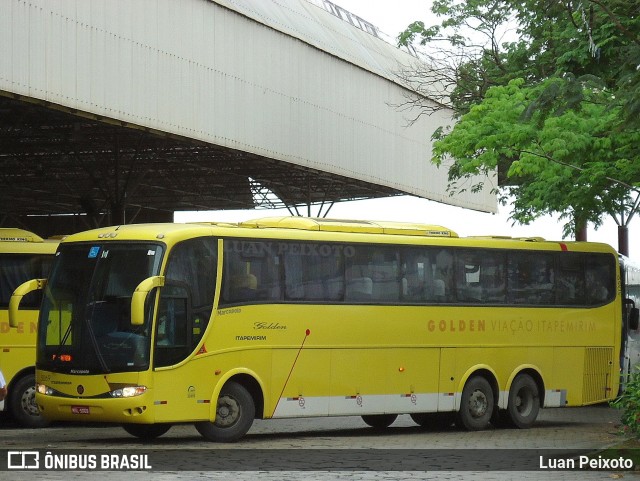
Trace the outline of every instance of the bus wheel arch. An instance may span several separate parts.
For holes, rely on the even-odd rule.
[[[460,397],[460,405],[457,415],[456,424],[468,430],[482,430],[487,428],[497,410],[498,390],[498,385],[494,373],[488,369],[481,368],[474,371],[465,376],[465,380]]]
[[[49,421],[42,416],[35,401],[35,370],[32,368],[17,373],[12,379],[8,389],[7,406],[10,413],[13,418],[19,425],[29,428],[42,428],[49,425]]]
[[[215,420],[195,423],[195,427],[202,436],[211,441],[218,442],[236,442],[246,434],[252,425],[255,418],[263,416],[264,402],[261,388],[256,379],[247,374],[237,374],[226,380],[215,398]]]

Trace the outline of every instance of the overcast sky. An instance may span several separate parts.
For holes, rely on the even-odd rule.
[[[481,235],[499,235],[543,237],[552,240],[562,240],[562,222],[555,218],[547,217],[539,220],[528,226],[512,226],[513,222],[509,220],[510,206],[499,206],[499,214],[481,213],[426,200],[406,196],[387,199],[376,199],[364,201],[337,203],[331,210],[328,217],[376,220],[390,220],[409,221],[442,225],[456,231],[460,236]],[[422,20],[428,25],[437,23],[437,19],[430,15],[430,0],[331,0],[336,4],[342,7],[374,25],[390,37],[395,38],[407,25],[416,20]],[[252,218],[275,215],[288,215],[288,211],[256,210],[252,211],[220,211],[209,213],[176,213],[175,220],[179,222],[202,220],[241,221]],[[591,225],[588,232],[588,240],[608,243],[617,249],[617,226],[613,220],[609,220],[596,231]],[[630,256],[640,256],[640,250],[633,248],[640,240],[640,228],[636,218],[630,228]]]

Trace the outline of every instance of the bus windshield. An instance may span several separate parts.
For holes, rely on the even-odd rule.
[[[156,244],[140,243],[105,243],[61,245],[46,288],[38,325],[37,368],[58,372],[91,374],[119,371],[138,371],[147,369],[149,365],[150,340],[149,314],[143,326],[131,326],[130,308],[133,292],[141,281],[158,273],[162,259],[163,247]]]

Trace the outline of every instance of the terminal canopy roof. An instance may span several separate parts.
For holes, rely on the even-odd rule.
[[[259,207],[280,207],[394,195],[401,193],[396,190],[240,151],[114,122],[107,122],[48,107],[42,104],[0,96],[0,225],[25,225],[37,223],[31,216],[80,215],[78,229],[109,224],[172,219],[173,211],[231,209],[249,209]]]

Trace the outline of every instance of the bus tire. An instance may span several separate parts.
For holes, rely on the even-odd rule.
[[[361,416],[363,421],[369,426],[378,429],[383,429],[388,427],[396,420],[397,416],[396,414],[381,414],[379,415],[365,415]]]
[[[44,418],[40,412],[35,400],[35,395],[36,391],[35,384],[35,376],[32,372],[16,380],[10,387],[8,399],[9,405],[9,410],[13,418],[20,426],[28,428],[41,428],[49,425],[49,421]]]
[[[235,442],[242,438],[248,431],[252,425],[255,417],[255,403],[250,393],[242,385],[231,381],[224,385],[217,400],[216,414],[216,418],[214,422],[199,422],[195,424],[196,429],[202,436],[211,441],[218,442]]]
[[[122,425],[123,429],[131,435],[140,439],[147,440],[154,439],[168,432],[172,425],[170,424],[137,424],[130,423]]]
[[[432,413],[415,413],[410,415],[413,421],[421,427],[425,429],[429,429],[440,430],[449,428],[454,422],[455,418],[454,413],[446,412],[434,412]]]
[[[510,424],[521,429],[526,429],[531,427],[535,421],[539,412],[540,406],[540,399],[538,386],[534,379],[527,374],[519,374],[512,383],[509,393],[507,411]]]
[[[494,395],[490,384],[484,377],[478,376],[474,376],[468,380],[462,392],[460,409],[458,413],[458,424],[468,430],[473,431],[482,430],[488,427],[491,420],[494,408]]]

